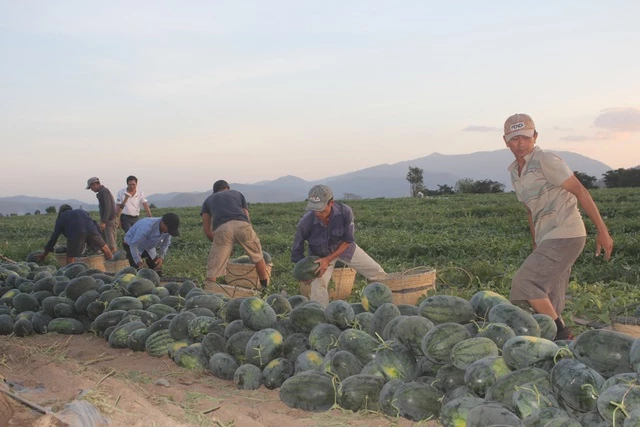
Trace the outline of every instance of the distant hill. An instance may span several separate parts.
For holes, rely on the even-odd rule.
[[[36,210],[40,210],[41,214],[45,214],[45,209],[50,206],[55,206],[57,210],[61,204],[68,204],[74,208],[81,208],[88,211],[98,210],[98,205],[85,203],[75,199],[61,200],[57,199],[43,198],[20,195],[19,196],[5,197],[0,197],[0,214],[7,215],[14,213],[20,215],[28,213],[34,214]]]
[[[446,155],[435,153],[424,157],[392,164],[383,164],[315,181],[306,181],[298,177],[287,175],[271,181],[262,181],[252,184],[231,183],[232,188],[241,191],[249,203],[272,203],[304,200],[313,185],[321,183],[331,186],[337,199],[345,198],[345,192],[365,198],[392,198],[409,196],[409,184],[406,179],[409,167],[417,167],[423,170],[424,183],[427,188],[435,190],[440,185],[454,186],[459,179],[468,178],[475,180],[487,179],[503,183],[507,191],[512,190],[507,168],[513,160],[513,156],[508,149],[457,155]],[[34,213],[37,208],[43,213],[47,207],[53,205],[57,208],[63,203],[90,211],[98,209],[97,204],[91,205],[75,200],[61,200],[23,196],[0,198],[0,213],[7,215],[13,213],[21,214]],[[177,192],[148,195],[147,200],[159,207],[183,207],[200,205],[212,191],[211,187],[203,191],[183,193]],[[557,154],[565,160],[574,171],[579,171],[600,179],[604,173],[612,168],[601,162],[576,153],[560,151]]]
[[[409,166],[422,168],[425,187],[436,190],[440,184],[454,186],[459,179],[466,178],[477,180],[488,179],[503,183],[508,191],[512,190],[507,168],[513,160],[511,151],[501,150],[458,155],[446,155],[435,153],[425,157],[393,164],[384,164],[315,181],[307,181],[294,176],[284,176],[271,181],[263,181],[252,184],[231,183],[232,188],[239,190],[244,194],[249,203],[301,201],[305,199],[311,186],[320,183],[330,185],[338,199],[343,198],[346,192],[365,198],[387,197],[385,198],[404,197],[409,196],[409,184],[406,180]],[[149,202],[161,207],[199,206],[212,191],[207,191],[192,193],[173,193],[152,195],[148,196]],[[572,169],[600,178],[610,167],[603,163],[573,152],[555,152],[567,162]]]

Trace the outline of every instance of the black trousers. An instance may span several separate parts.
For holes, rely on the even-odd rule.
[[[138,221],[139,217],[140,216],[132,216],[125,214],[121,214],[120,219],[120,225],[123,230],[125,233]]]
[[[148,268],[155,270],[156,264],[155,260],[150,256],[146,250],[141,253],[141,258],[145,261]],[[137,268],[137,265],[132,256],[129,244],[123,243],[123,246],[127,256],[130,266]],[[162,275],[162,269],[156,271],[160,277]]]

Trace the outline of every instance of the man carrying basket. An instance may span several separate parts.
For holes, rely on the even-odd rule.
[[[327,288],[333,272],[336,261],[340,260],[370,280],[386,275],[382,267],[355,243],[354,233],[355,229],[353,212],[350,207],[342,203],[334,201],[332,189],[324,185],[316,185],[309,191],[306,212],[298,222],[295,236],[291,252],[291,261],[295,263],[304,258],[304,243],[307,242],[309,255],[321,257],[315,261],[318,265],[317,278],[312,281],[310,299],[321,304],[326,307],[330,301]]]

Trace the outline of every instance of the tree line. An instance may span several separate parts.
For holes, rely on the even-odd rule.
[[[438,184],[438,189],[432,190],[425,187],[423,178],[424,170],[420,168],[409,166],[409,170],[406,178],[410,185],[410,193],[412,197],[443,195],[456,193],[471,194],[477,194],[500,193],[505,191],[505,185],[499,182],[487,179],[483,180],[474,180],[470,178],[464,178],[457,181],[453,187],[446,185],[442,185]],[[607,171],[602,178],[602,184],[607,188],[632,187],[640,187],[640,167],[626,169],[622,168]],[[574,171],[576,178],[588,189],[593,189],[602,187],[596,177],[578,171]]]

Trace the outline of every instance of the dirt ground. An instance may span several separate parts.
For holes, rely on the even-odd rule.
[[[108,419],[111,426],[154,426],[158,427],[191,426],[249,427],[258,426],[407,426],[416,424],[404,419],[390,419],[378,414],[365,414],[335,409],[327,412],[313,413],[290,408],[280,401],[278,391],[264,388],[250,391],[237,389],[233,382],[221,380],[207,373],[196,373],[180,368],[169,357],[155,358],[143,352],[110,348],[104,339],[87,334],[70,336],[49,334],[25,338],[0,337],[0,374],[15,394],[54,412],[60,412],[67,404],[76,400],[85,400],[91,403]],[[42,422],[42,414],[12,399],[8,399],[13,412],[8,426],[31,426]],[[423,426],[438,426],[436,421],[417,423]]]

